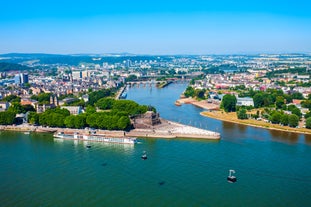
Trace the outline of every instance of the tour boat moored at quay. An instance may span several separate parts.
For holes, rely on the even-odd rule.
[[[137,143],[137,139],[136,138],[124,137],[106,137],[102,135],[92,135],[75,133],[71,134],[66,134],[63,132],[57,132],[59,133],[55,133],[54,136],[56,138],[65,139],[78,140],[85,141],[104,142],[114,143],[129,144],[133,144]]]

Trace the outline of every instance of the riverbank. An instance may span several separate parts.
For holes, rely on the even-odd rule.
[[[179,105],[184,104],[191,104],[198,107],[208,110],[219,110],[219,104],[215,103],[208,103],[207,100],[201,100],[201,101],[191,98],[180,98],[182,99],[178,99],[175,103],[175,105],[181,106]]]
[[[310,134],[311,136],[311,131],[310,129],[302,128],[293,128],[286,126],[282,126],[278,124],[274,124],[262,121],[260,121],[252,119],[240,120],[242,119],[237,119],[236,112],[232,112],[228,113],[221,111],[213,111],[209,112],[207,111],[206,111],[199,113],[203,116],[216,119],[223,121],[239,124],[241,124],[254,127],[262,128],[271,130],[275,130],[289,132],[303,134]]]
[[[133,129],[129,131],[120,131],[104,130],[96,129],[96,134],[108,137],[133,137],[156,138],[184,138],[205,139],[220,140],[220,134],[215,132],[194,127],[177,123],[163,119],[161,119],[161,124],[156,125],[151,128],[143,129]],[[86,134],[90,133],[90,128],[82,129],[58,128],[45,127],[39,126],[34,126],[26,124],[21,125],[11,126],[8,125],[4,126],[0,126],[0,130],[14,131],[27,132],[52,133],[58,132],[71,133],[77,132],[81,134]]]

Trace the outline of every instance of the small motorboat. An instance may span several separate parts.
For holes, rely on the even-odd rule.
[[[227,177],[227,181],[231,183],[233,183],[237,181],[237,178],[231,174],[236,172],[235,171],[231,169],[229,171],[229,176]]]
[[[141,157],[143,160],[146,160],[147,158],[146,152],[144,151]]]
[[[91,148],[91,145],[87,145],[86,148]]]

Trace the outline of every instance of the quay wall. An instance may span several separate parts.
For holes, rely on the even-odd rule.
[[[94,130],[90,130],[89,128],[83,129],[55,128],[36,126],[26,125],[8,126],[0,125],[0,130],[18,131],[41,132],[50,133],[57,132],[72,133],[77,132],[81,134],[88,134],[92,131],[95,131],[97,135],[102,135],[108,137],[135,137],[158,138],[184,138],[205,139],[220,140],[220,135],[219,133],[194,127],[161,119],[161,124],[156,125],[151,128],[143,129],[134,129],[127,132],[125,131],[120,131],[98,130],[100,129]]]

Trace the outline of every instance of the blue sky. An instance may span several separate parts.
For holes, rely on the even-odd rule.
[[[266,53],[311,52],[311,2],[306,0],[297,0],[293,1],[285,0],[260,0],[247,1],[241,0],[235,1],[231,0],[205,1],[194,0],[188,1],[166,0],[148,1],[130,0],[99,1],[91,0],[86,1],[74,0],[38,0],[16,1],[12,0],[1,3],[0,22],[0,53],[19,52],[30,52],[70,54],[81,53],[111,53],[126,52],[138,54],[211,54]]]

